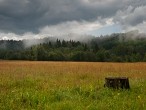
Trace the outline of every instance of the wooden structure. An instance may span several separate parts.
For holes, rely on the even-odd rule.
[[[105,79],[105,83],[104,87],[112,88],[117,89],[130,89],[129,80],[127,77],[108,77],[106,78]]]

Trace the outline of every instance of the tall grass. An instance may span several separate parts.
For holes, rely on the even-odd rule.
[[[40,110],[97,110],[146,110],[146,63],[89,63],[83,62],[85,63],[67,62],[39,62],[17,61],[1,61],[0,64],[0,110],[18,110],[25,109],[29,110],[33,109]],[[130,78],[130,82],[131,90],[116,90],[108,89],[103,87],[104,83],[104,78],[110,76],[125,76]]]

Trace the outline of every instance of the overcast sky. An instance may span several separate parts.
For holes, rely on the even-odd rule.
[[[38,37],[48,35],[62,35],[71,33],[82,34],[91,34],[97,36],[101,34],[107,34],[120,32],[124,32],[132,30],[138,30],[141,32],[145,32],[146,28],[146,0],[0,0],[0,39],[5,39],[10,38],[17,39],[17,37],[21,38],[34,37]]]

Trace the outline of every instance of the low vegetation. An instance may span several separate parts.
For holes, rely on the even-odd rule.
[[[29,110],[33,109],[40,110],[145,110],[146,108],[146,67],[146,63],[89,63],[83,62],[85,63],[67,62],[39,62],[33,61],[35,62],[21,61],[0,61],[0,110],[16,110],[25,109]],[[129,90],[116,90],[105,88],[103,87],[104,83],[104,78],[108,76],[124,76],[129,77],[131,89]]]

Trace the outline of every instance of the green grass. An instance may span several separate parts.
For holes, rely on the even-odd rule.
[[[57,110],[146,110],[146,85],[145,74],[143,73],[143,77],[139,78],[135,77],[130,78],[130,82],[131,90],[116,90],[105,88],[103,87],[105,74],[98,76],[94,74],[86,74],[88,73],[83,74],[79,73],[76,74],[68,73],[73,71],[67,70],[67,67],[63,68],[67,73],[58,72],[63,70],[56,70],[59,68],[54,68],[57,69],[53,71],[49,70],[43,70],[42,67],[35,71],[35,70],[38,65],[35,67],[35,63],[31,65],[31,69],[30,66],[26,66],[22,63],[20,67],[15,67],[13,64],[9,65],[12,71],[6,70],[8,69],[1,68],[0,85],[0,110]],[[136,71],[135,75],[139,73]],[[112,74],[108,73],[108,74],[113,75],[117,73]],[[50,72],[49,74],[45,72]],[[73,64],[69,66],[73,66]],[[17,65],[19,64],[14,64]],[[140,70],[143,71],[145,70]]]
[[[3,110],[7,110],[26,109],[47,110],[84,110],[82,109],[89,110],[145,110],[146,108],[146,81],[142,80],[142,81],[138,80],[134,81],[132,85],[130,90],[116,90],[105,88],[103,86],[103,82],[99,81],[95,83],[90,83],[87,85],[80,85],[69,87],[49,87],[44,90],[41,86],[39,81],[31,79],[31,80],[26,79],[24,80],[14,82],[10,82],[6,84],[0,85],[1,89],[0,96],[0,109]]]

